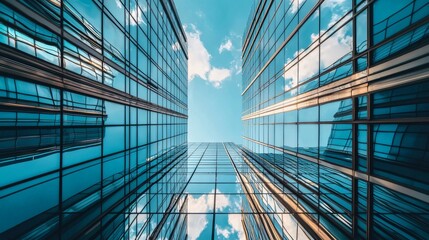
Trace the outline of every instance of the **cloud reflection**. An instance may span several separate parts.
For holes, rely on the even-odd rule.
[[[215,207],[217,211],[218,210],[222,210],[227,207],[230,206],[230,202],[227,196],[223,194],[218,190],[216,190],[216,204],[214,204],[214,192],[214,188],[210,193],[201,195],[201,196],[195,199],[193,195],[189,195],[188,200],[188,212],[197,213],[195,214],[188,214],[188,223],[187,234],[191,240],[198,239],[198,238],[206,227],[208,223],[207,212],[213,212]]]

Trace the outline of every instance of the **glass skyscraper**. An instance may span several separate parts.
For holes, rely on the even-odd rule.
[[[182,168],[170,169],[187,155],[187,41],[173,2],[168,0],[0,0],[0,239],[132,239],[144,236],[163,237],[171,239],[186,235],[186,221],[173,215],[166,217],[154,213],[163,212],[172,207],[183,210],[187,202],[177,202],[175,195],[159,195],[159,191],[169,192],[176,188],[182,174],[174,174]],[[167,221],[178,224],[165,228]]]
[[[173,0],[0,0],[0,239],[191,239],[429,239],[429,0],[254,0],[243,40],[242,58],[243,86],[242,98],[243,144],[227,143],[188,143],[188,60],[187,39]]]
[[[247,207],[272,209],[283,208],[283,214],[275,214],[276,210],[268,210],[268,218],[254,217],[244,221],[251,239],[281,238],[296,239],[306,238],[369,239],[427,239],[429,235],[429,177],[429,59],[429,2],[425,0],[323,0],[277,0],[269,1],[261,0],[255,2],[244,37],[242,57],[243,67],[242,117],[244,128],[243,156],[258,181],[249,181],[258,191],[271,192],[276,199]]]

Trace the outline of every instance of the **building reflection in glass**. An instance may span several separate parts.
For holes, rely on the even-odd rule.
[[[186,38],[172,1],[122,1],[21,0],[0,2],[0,160],[0,239],[7,239],[131,239],[151,236],[155,238],[183,238],[186,234],[186,217],[187,196],[183,193],[186,174],[180,172],[186,171],[187,135],[187,65]],[[169,194],[174,189],[178,193]],[[170,211],[176,214],[164,214]]]
[[[279,204],[306,234],[297,233],[296,228],[283,223],[277,215],[248,218],[245,231],[254,238],[275,238],[280,235],[285,238],[346,239],[428,239],[429,232],[425,224],[428,220],[428,179],[429,167],[428,96],[429,82],[427,69],[429,2],[416,0],[394,1],[385,0],[363,1],[325,1],[256,1],[248,21],[243,43],[242,55],[243,65],[242,119],[244,124],[243,158],[250,167],[248,180],[250,192],[267,191],[276,201],[259,200],[247,207],[259,209],[276,209]],[[267,231],[265,226],[273,226],[277,230]]]

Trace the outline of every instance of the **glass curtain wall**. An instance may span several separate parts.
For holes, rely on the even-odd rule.
[[[169,189],[177,187],[174,183],[157,186],[156,182],[169,178],[179,178],[180,174],[174,175],[170,168],[186,155],[187,131],[187,41],[173,2],[156,0],[19,0],[0,2],[0,229],[0,239],[15,239],[22,238],[35,239],[120,238],[130,238],[152,234],[168,237],[186,232],[186,228],[171,228],[161,233],[154,226],[165,222],[161,215],[146,216],[152,212],[166,211],[169,202],[174,203],[180,209],[185,202],[176,203],[176,196],[165,195],[152,199],[159,189]],[[168,220],[184,222],[175,218]],[[146,218],[151,220],[151,224],[147,224]]]
[[[244,128],[244,139],[243,150],[247,163],[254,168],[256,179],[265,183],[264,187],[275,194],[276,200],[292,214],[292,218],[304,229],[301,234],[294,230],[287,238],[367,238],[382,239],[389,238],[424,239],[429,236],[429,231],[425,224],[429,219],[429,192],[427,176],[429,172],[429,123],[428,119],[429,95],[428,63],[424,55],[428,54],[429,2],[418,0],[397,1],[383,0],[368,1],[358,0],[335,1],[297,0],[255,1],[243,39],[243,70],[242,117]],[[256,230],[256,225],[249,220],[248,228]]]

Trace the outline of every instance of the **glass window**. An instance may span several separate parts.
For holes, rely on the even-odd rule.
[[[118,71],[114,68],[104,63],[104,84],[108,85],[121,91],[125,91],[125,75]]]
[[[107,101],[105,101],[106,113],[107,116],[106,117],[105,125],[113,125],[117,124],[119,125],[124,124],[125,112],[125,110],[124,105]]]
[[[55,65],[59,65],[61,53],[60,50],[60,39],[57,35],[24,17],[11,9],[0,3],[0,43],[2,43],[45,61]]]
[[[93,0],[65,0],[64,3],[64,29],[72,35],[78,38],[86,44],[101,53],[101,10]]]
[[[125,164],[124,157],[124,153],[120,153],[104,158],[103,161],[103,178],[108,181],[105,182],[107,182],[116,178],[116,176],[123,176],[124,172]],[[116,184],[112,184],[110,185],[114,185]]]
[[[121,61],[124,61],[125,45],[125,41],[124,43],[125,37],[123,31],[118,28],[105,14],[104,16],[103,29],[104,43],[104,47],[108,52],[104,54],[107,55],[112,60],[121,65],[122,65]]]
[[[322,72],[326,70],[344,62],[350,59],[352,55],[353,47],[353,37],[352,20],[350,22],[339,29],[325,40],[321,43],[320,52],[320,67]]]
[[[304,19],[310,11],[315,5],[317,2],[317,0],[299,0],[299,2],[300,8],[298,13],[299,17],[299,21],[302,21],[303,17]],[[317,14],[315,15],[313,15],[313,17],[317,17],[318,15],[318,9],[316,10]]]
[[[359,53],[360,53],[366,50],[367,48],[367,11],[365,10],[356,17],[356,52]]]
[[[320,124],[320,142],[319,155],[320,159],[327,161],[334,164],[350,168],[352,167],[352,124]]]
[[[101,32],[101,11],[97,5],[98,4],[95,4],[93,0],[64,0],[66,11],[71,15],[68,17],[73,18],[82,19],[82,24],[88,24],[92,27],[90,28],[94,28],[100,32]],[[87,30],[91,30],[93,29],[89,29]]]
[[[34,217],[40,218],[33,221],[46,221],[46,219],[55,219],[53,212],[58,211],[59,199],[59,179],[58,173],[55,173],[18,185],[16,191],[12,194],[0,197],[0,211],[4,217],[0,217],[0,232],[3,233],[9,229]],[[17,209],[21,209],[18,212]]]
[[[298,94],[300,94],[308,92],[315,89],[319,86],[319,79],[317,78],[315,79],[300,85],[298,88]]]
[[[296,152],[297,152],[297,143],[298,139],[297,136],[297,125],[295,124],[285,124],[284,127],[284,138],[283,136],[284,142],[284,149],[289,151]]]
[[[427,236],[427,224],[429,220],[429,206],[427,202],[424,202],[409,196],[374,184],[373,187],[373,235],[374,239],[391,239],[395,238],[404,239],[425,239]]]
[[[374,2],[373,9],[373,36],[372,34],[374,44],[377,44],[381,42],[385,39],[390,37],[401,30],[409,26],[413,22],[417,20],[422,18],[425,14],[414,14],[418,12],[423,13],[425,10],[427,14],[428,6],[424,7],[415,7],[417,1],[409,0],[378,0]],[[413,21],[413,16],[415,18]]]
[[[340,79],[344,78],[351,75],[353,72],[353,67],[352,62],[348,62],[350,63],[345,64],[330,71],[324,74],[320,77],[320,86],[323,86]]]
[[[125,131],[123,126],[118,126],[120,127],[105,127],[104,137],[103,142],[103,155],[106,155],[124,150],[125,143],[124,142]]]
[[[292,110],[294,111],[290,111],[284,112],[284,116],[283,119],[285,123],[294,123],[298,121],[298,111],[296,110]]]
[[[368,66],[367,59],[367,55],[365,55],[363,56],[358,58],[356,62],[356,69],[357,67],[356,71],[359,72],[365,70],[366,70],[367,66]]]
[[[328,213],[323,216],[324,225],[337,239],[345,239],[352,235],[352,220],[351,216],[352,210],[352,181],[351,177],[333,169],[320,165],[319,169],[320,173],[319,187],[320,195],[319,209],[323,212]],[[326,224],[328,221],[336,224]],[[344,231],[349,234],[344,234]],[[339,231],[341,228],[343,231]]]
[[[318,125],[314,124],[300,124],[298,127],[298,152],[309,156],[317,157],[318,153]]]
[[[314,107],[303,108],[298,110],[299,120],[299,122],[314,122],[318,121],[319,117],[319,108],[318,106],[314,106]]]
[[[367,119],[368,115],[367,108],[367,96],[365,95],[361,96],[358,96],[356,100],[357,100],[358,105],[357,114],[357,118],[360,119]]]
[[[352,120],[352,100],[350,99],[346,99],[338,101],[337,101],[320,105],[320,121],[339,121]]]
[[[367,140],[368,142],[367,135],[368,135],[367,130],[367,125],[363,124],[359,124],[357,128],[357,146],[358,170],[364,172],[368,171],[367,170]]]
[[[299,66],[299,81],[300,83],[304,82],[312,77],[317,75],[319,72],[319,47],[318,47],[304,57],[301,56],[298,64]]]
[[[429,116],[429,83],[423,82],[424,83],[401,87],[400,87],[375,93],[373,95],[373,116],[375,119],[396,118],[402,118],[425,117]]]
[[[80,195],[87,196],[87,198],[83,198],[85,204],[76,204],[76,200],[72,201],[76,207],[70,208],[66,208],[70,211],[79,212],[86,210],[85,206],[87,206],[92,203],[87,201],[95,201],[99,198],[89,198],[89,194],[90,195],[100,190],[101,168],[99,159],[98,161],[87,163],[70,169],[64,170],[64,174],[62,177],[63,188],[62,196],[64,201],[71,205],[70,202],[66,202],[71,198],[76,197],[76,195]]]
[[[429,23],[428,23],[405,33],[375,49],[373,53],[373,62],[375,63],[379,62],[384,59],[395,54],[401,50],[405,48],[416,44],[422,41],[428,37],[429,33],[426,29],[429,27]]]
[[[429,192],[429,181],[426,174],[429,170],[429,152],[428,148],[429,140],[429,125],[425,124],[374,124],[372,137],[373,139],[373,159],[374,175],[382,177],[394,182],[417,189]]]
[[[64,53],[63,62],[66,69],[93,80],[100,82],[102,82],[102,65],[101,61],[84,50],[80,48],[65,40],[64,41]]]
[[[319,22],[318,11],[316,11],[302,26],[299,30],[299,47],[300,51],[302,51],[308,48],[312,43],[316,42],[319,36]]]
[[[343,22],[339,20],[350,11],[351,11],[352,7],[352,1],[350,0],[341,1],[335,0],[325,0],[320,6],[320,10],[321,14],[320,19],[321,23],[321,31],[325,31],[337,24],[341,24]],[[321,32],[322,36],[323,32]]]
[[[122,26],[125,26],[125,14],[124,10],[125,10],[122,0],[104,0],[104,5],[108,10],[114,17]]]

